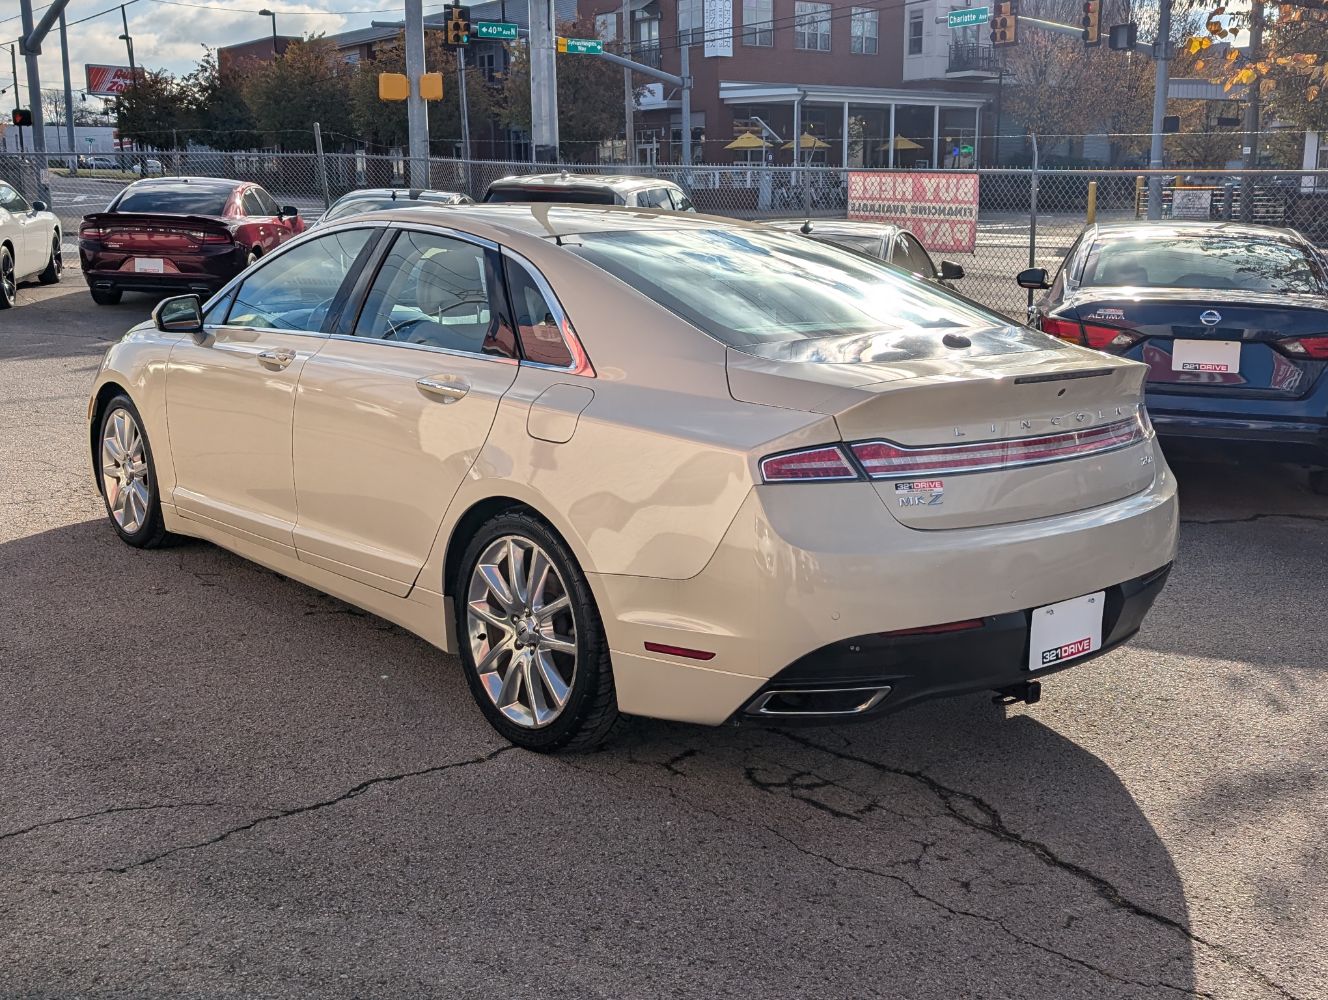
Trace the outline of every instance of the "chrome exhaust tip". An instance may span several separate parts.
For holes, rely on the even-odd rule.
[[[757,696],[745,709],[746,714],[764,717],[828,717],[861,715],[875,708],[892,690],[891,686],[808,689],[783,689],[767,691]]]

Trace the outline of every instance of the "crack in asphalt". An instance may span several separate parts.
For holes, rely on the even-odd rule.
[[[178,803],[162,803],[127,806],[115,806],[91,812],[70,816],[66,816],[44,821],[22,828],[0,833],[0,841],[11,839],[39,830],[67,823],[124,813],[190,808],[200,808],[224,806],[223,802],[180,802]]]
[[[198,850],[218,844],[233,836],[282,819],[331,807],[358,796],[378,785],[397,783],[404,780],[487,763],[506,753],[518,749],[511,744],[478,757],[403,773],[366,779],[345,792],[333,797],[304,805],[269,813],[196,843],[180,845],[123,866],[87,870],[65,874],[122,874],[151,865],[179,853]]]
[[[1023,836],[1007,826],[996,807],[975,794],[947,786],[924,772],[891,766],[860,755],[827,747],[787,730],[776,730],[779,734],[793,742],[845,761],[860,764],[881,772],[914,780],[935,794],[950,816],[964,826],[986,833],[1023,850],[1047,865],[1072,876],[1092,888],[1098,896],[1114,907],[1178,933],[1190,942],[1203,946],[1288,1000],[1303,1000],[1287,988],[1227,946],[1200,936],[1179,921],[1132,901],[1107,879],[1076,863],[1060,857],[1046,844]],[[960,801],[976,809],[985,819],[974,818],[957,806]]]
[[[1241,517],[1205,519],[1191,519],[1181,518],[1179,523],[1194,525],[1223,525],[1249,523],[1267,519],[1283,519],[1302,520],[1328,524],[1328,516],[1296,513],[1280,513],[1260,512]]]

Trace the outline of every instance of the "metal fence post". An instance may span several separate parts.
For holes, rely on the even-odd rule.
[[[320,123],[314,121],[313,126],[315,149],[317,161],[317,169],[324,202],[325,211],[330,208],[331,202],[326,160],[324,155],[321,132]]]
[[[1028,267],[1032,268],[1036,267],[1036,247],[1038,215],[1039,169],[1039,154],[1036,133],[1029,133],[1028,137],[1032,147],[1032,165],[1030,175],[1030,218]],[[1034,292],[1030,287],[1027,292],[1027,305],[1030,317],[1033,306]]]

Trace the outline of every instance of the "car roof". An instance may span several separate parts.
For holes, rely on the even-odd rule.
[[[164,178],[147,178],[134,182],[130,186],[135,188],[162,187],[180,187],[184,188],[223,191],[230,191],[240,187],[247,186],[250,182],[208,177],[168,177]]]
[[[380,187],[353,190],[339,197],[336,203],[375,198],[390,198],[395,200],[408,201],[456,198],[461,196],[459,192],[430,189]]]
[[[430,222],[499,241],[506,234],[545,240],[588,233],[729,229],[762,229],[759,224],[699,214],[613,206],[513,202],[457,206],[418,206],[407,209],[382,209],[355,217],[355,222],[390,221]]]
[[[1179,220],[1148,221],[1136,220],[1119,222],[1100,223],[1090,229],[1096,236],[1106,239],[1117,239],[1147,237],[1215,235],[1299,243],[1304,240],[1295,230],[1269,225],[1225,221]]]
[[[599,188],[621,193],[633,192],[644,189],[663,186],[677,187],[673,182],[659,178],[629,175],[571,173],[565,171],[556,173],[513,175],[497,179],[489,185],[489,190],[501,188],[565,188],[574,189]]]

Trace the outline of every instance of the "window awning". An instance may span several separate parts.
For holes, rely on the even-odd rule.
[[[955,108],[981,108],[993,97],[955,92],[813,85],[802,85],[737,81],[719,81],[720,100],[727,104],[790,104],[802,98],[805,103],[876,105],[913,105]]]

